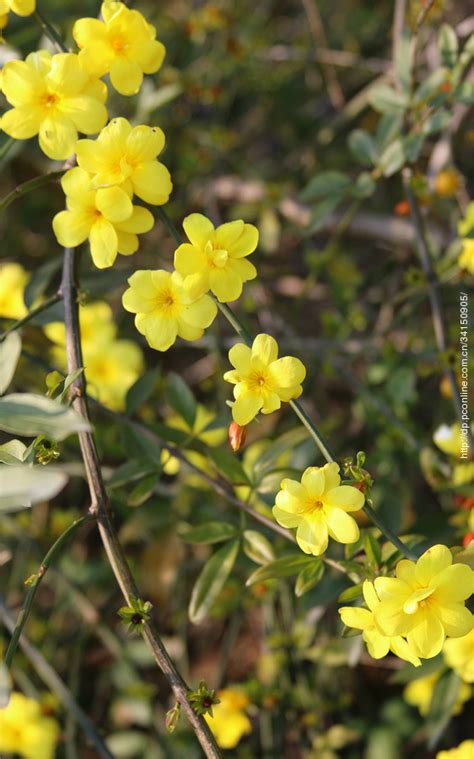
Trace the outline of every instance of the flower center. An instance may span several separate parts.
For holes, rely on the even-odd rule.
[[[247,382],[250,391],[255,392],[261,395],[262,393],[265,394],[271,392],[271,389],[268,375],[262,371],[254,371],[248,378]]]
[[[41,96],[41,101],[42,105],[48,109],[52,108],[56,105],[59,100],[59,96],[55,93],[51,92],[47,92]]]
[[[168,315],[174,310],[178,304],[176,297],[171,288],[165,288],[157,293],[155,302],[158,310],[163,311]]]
[[[129,46],[126,38],[121,35],[116,35],[118,36],[113,37],[111,41],[111,46],[114,51],[117,55],[121,55],[125,53]]]
[[[214,249],[211,241],[207,241],[205,248],[205,252],[207,256],[208,261],[208,265],[212,268],[223,268],[226,266],[228,259],[228,252],[223,249]]]
[[[415,614],[417,611],[425,609],[430,603],[429,599],[435,590],[432,588],[421,588],[413,593],[404,603],[403,610],[406,614],[411,615]]]

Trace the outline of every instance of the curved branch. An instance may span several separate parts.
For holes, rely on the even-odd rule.
[[[4,211],[6,208],[18,198],[24,196],[29,193],[62,177],[66,171],[60,169],[59,171],[53,172],[33,178],[22,183],[15,188],[0,200],[0,212]]]

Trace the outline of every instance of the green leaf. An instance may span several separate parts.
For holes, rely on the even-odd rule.
[[[456,33],[453,28],[447,24],[443,24],[439,30],[438,39],[438,44],[443,64],[448,67],[452,67],[456,64],[458,52],[458,41]]]
[[[18,440],[12,440],[0,446],[0,463],[11,464],[16,464],[23,463],[27,449],[26,445],[22,442]]]
[[[370,562],[377,567],[381,565],[381,547],[378,541],[370,530],[366,530],[364,537],[364,548]]]
[[[132,460],[128,461],[116,469],[108,480],[107,483],[107,487],[111,489],[117,489],[130,482],[141,479],[157,471],[156,465],[149,460],[139,459],[141,460]]]
[[[324,564],[321,559],[313,558],[312,563],[304,567],[299,573],[296,580],[295,589],[295,593],[297,597],[300,597],[313,588],[322,578],[324,574],[325,568]]]
[[[321,197],[334,196],[341,198],[348,193],[352,185],[352,179],[345,174],[337,171],[327,171],[319,174],[313,178],[303,190],[300,195],[301,201],[308,202]]]
[[[377,159],[377,148],[371,135],[363,129],[356,129],[350,133],[348,140],[349,149],[356,160],[363,165],[373,166]]]
[[[212,544],[228,540],[237,536],[238,532],[237,528],[233,525],[225,522],[212,521],[204,523],[193,528],[186,527],[179,530],[180,537],[186,542],[197,544]]]
[[[258,564],[264,565],[275,559],[275,556],[273,548],[269,540],[260,532],[253,530],[245,530],[243,534],[244,538],[243,547],[244,553],[253,561]]]
[[[158,480],[159,476],[156,472],[142,479],[129,495],[127,501],[128,505],[132,507],[138,507],[147,501],[153,493],[153,492]]]
[[[67,395],[69,389],[74,382],[80,377],[85,368],[81,367],[67,375],[64,381],[63,388],[58,398],[59,402],[63,402]]]
[[[450,122],[452,118],[452,114],[447,110],[443,109],[439,109],[424,121],[421,127],[421,133],[424,135],[429,135],[444,130]]]
[[[266,448],[256,461],[253,468],[254,475],[256,482],[260,481],[266,473],[275,468],[281,456],[289,451],[292,451],[305,440],[308,438],[307,430],[297,427],[281,435]]]
[[[156,387],[159,375],[158,371],[156,369],[152,369],[145,372],[132,386],[127,392],[126,401],[126,413],[132,416],[142,403],[145,403],[152,395]]]
[[[193,588],[189,608],[189,618],[195,625],[204,620],[212,606],[221,592],[231,572],[239,552],[240,542],[236,540],[226,544],[213,554],[204,566]]]
[[[21,338],[17,332],[12,332],[6,337],[4,341],[0,342],[0,396],[6,391],[13,379],[21,352]]]
[[[292,576],[299,573],[302,569],[315,561],[314,557],[298,554],[290,554],[268,563],[254,571],[246,581],[247,586],[270,579]]]
[[[439,68],[434,71],[425,79],[421,83],[416,90],[414,96],[414,102],[419,103],[423,101],[427,101],[435,95],[439,95],[440,88],[446,80],[446,74],[445,70]]]
[[[341,593],[338,598],[338,603],[348,603],[363,597],[363,584],[362,582],[348,588]]]
[[[59,441],[74,433],[91,430],[87,421],[72,409],[60,404],[56,401],[42,396],[28,393],[9,394],[0,399],[0,430],[28,437],[34,437],[41,434],[48,438]]]
[[[309,224],[305,230],[307,234],[312,234],[314,233],[324,226],[325,221],[341,202],[341,198],[338,196],[330,196],[313,206],[310,219]]]
[[[197,404],[193,394],[188,386],[180,376],[174,373],[170,373],[167,378],[166,383],[166,399],[169,404],[186,422],[190,429],[193,428],[196,416]]]
[[[383,152],[379,159],[378,164],[384,175],[384,176],[389,177],[396,173],[403,165],[405,161],[405,155],[402,141],[401,139],[397,139],[388,146]]]
[[[399,40],[395,60],[395,71],[396,77],[402,88],[407,94],[410,90],[411,84],[411,76],[413,64],[413,57],[414,47],[412,44],[412,35],[409,29],[405,28]]]
[[[409,101],[407,95],[398,91],[386,84],[382,84],[372,88],[369,97],[369,103],[375,110],[381,113],[389,113],[398,114],[406,109]]]
[[[15,511],[30,507],[33,503],[50,500],[64,487],[67,481],[67,476],[63,471],[50,466],[46,467],[33,467],[25,465],[0,465],[0,511]]]
[[[398,114],[386,114],[381,116],[377,125],[375,136],[375,140],[377,148],[377,153],[383,152],[401,133],[403,118],[403,113]]]
[[[406,160],[411,163],[415,162],[418,158],[422,148],[425,140],[425,136],[422,132],[418,134],[412,134],[404,137],[402,141]]]
[[[61,256],[48,261],[35,270],[25,288],[24,295],[24,301],[27,309],[30,310],[35,303],[43,296],[56,273],[61,268],[62,262]]]
[[[372,176],[369,172],[362,172],[358,177],[355,184],[352,188],[352,195],[357,198],[363,199],[372,196],[376,189],[376,182]]]
[[[251,484],[247,475],[243,468],[241,461],[233,454],[226,450],[221,448],[209,448],[207,453],[219,472],[232,482],[237,483]]]
[[[453,671],[448,671],[442,675],[435,685],[430,704],[429,711],[427,717],[427,731],[429,738],[429,744],[430,751],[434,749],[445,730],[453,714],[457,704],[462,681],[458,674]]]

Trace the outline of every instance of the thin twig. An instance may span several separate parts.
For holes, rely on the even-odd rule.
[[[12,324],[7,330],[0,334],[0,343],[11,333],[17,330],[27,323],[34,319],[38,315],[57,303],[62,300],[62,292],[57,292],[41,303],[35,308],[30,311],[23,317]]]
[[[108,559],[127,604],[130,605],[133,597],[138,598],[139,592],[128,566],[108,513],[108,501],[93,432],[78,433],[87,477],[91,499],[90,513],[97,519],[100,534]],[[204,719],[196,713],[188,699],[189,688],[180,674],[176,669],[160,637],[152,624],[146,621],[143,626],[143,636],[153,652],[155,660],[163,672],[192,727],[206,756],[212,759],[220,759],[221,755],[211,731]],[[72,373],[82,366],[81,345],[75,274],[75,253],[73,249],[65,249],[64,256],[62,287],[65,309],[66,351],[68,372]],[[82,373],[73,385],[72,390],[75,396],[73,403],[75,410],[86,418],[90,420],[85,390],[85,380]]]
[[[313,41],[313,48],[327,48],[327,41],[323,23],[316,0],[302,0],[303,6],[307,17],[308,25]],[[321,66],[327,86],[329,97],[334,108],[339,110],[345,105],[345,100],[343,92],[332,64],[328,62],[323,63],[320,59]]]
[[[4,211],[6,208],[18,198],[23,196],[43,186],[60,178],[64,175],[64,170],[58,170],[60,171],[51,172],[31,179],[20,184],[0,200],[0,212]]]
[[[41,12],[37,6],[33,16],[36,22],[42,30],[45,35],[57,46],[60,51],[66,53],[70,52],[63,42],[61,37],[56,30],[51,24],[44,16]]]
[[[100,756],[106,759],[115,759],[113,754],[108,749],[93,723],[79,705],[70,691],[56,672],[37,649],[22,635],[19,642],[20,647],[39,676],[47,686],[58,698],[67,711],[72,714],[83,731]],[[0,618],[7,629],[12,633],[15,628],[15,622],[2,599],[0,597]]]

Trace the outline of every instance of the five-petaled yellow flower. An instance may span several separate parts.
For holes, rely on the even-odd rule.
[[[436,754],[436,759],[474,759],[474,740],[465,740],[460,745],[455,748],[449,750],[445,750],[441,751]]]
[[[289,356],[278,359],[278,344],[274,338],[266,334],[258,334],[250,347],[239,342],[229,350],[229,361],[235,369],[224,373],[224,380],[235,385],[233,392],[235,401],[232,405],[233,419],[240,425],[247,425],[260,411],[264,414],[268,414],[280,408],[282,401],[287,402],[300,396],[302,392],[301,384],[306,376],[305,367],[299,359]]]
[[[220,703],[212,706],[213,716],[206,714],[205,719],[212,731],[220,748],[227,749],[232,749],[236,747],[244,735],[250,733],[252,728],[251,723],[244,710],[249,704],[249,699],[242,693],[231,688],[225,688],[217,692],[217,696],[220,700]]]
[[[116,185],[121,186],[130,196],[134,193],[145,202],[155,205],[161,205],[167,202],[172,189],[171,177],[167,168],[156,159],[164,147],[165,139],[163,131],[159,128],[142,125],[134,127],[124,118],[116,118],[105,127],[96,140],[81,140],[77,143],[76,152],[78,165],[92,175],[92,184],[94,188],[108,187]]]
[[[111,85],[122,95],[135,95],[139,90],[143,80],[143,75],[157,72],[163,62],[165,51],[163,44],[156,39],[156,30],[138,11],[127,8],[123,3],[107,0],[102,4],[101,11],[103,21],[91,18],[81,18],[75,24],[73,30],[74,39],[81,50],[80,56],[87,68],[98,77],[110,72]]]
[[[411,705],[417,708],[422,716],[426,716],[429,712],[435,687],[440,677],[441,672],[435,672],[412,681],[404,688],[403,695],[406,701]],[[457,696],[452,712],[454,714],[458,714],[462,712],[463,706],[471,697],[471,688],[466,683],[462,683]]]
[[[174,263],[176,270],[182,274],[185,286],[193,297],[197,297],[211,290],[220,302],[228,302],[236,300],[242,293],[243,283],[256,277],[257,273],[255,267],[245,258],[256,249],[258,242],[258,230],[252,225],[239,220],[220,225],[216,230],[211,221],[201,214],[193,213],[184,219],[183,226],[189,241],[180,245],[175,253]]]
[[[217,306],[207,294],[197,299],[192,299],[184,288],[181,275],[177,272],[170,273],[164,270],[142,270],[134,273],[128,281],[130,286],[123,295],[123,304],[125,309],[135,314],[135,324],[138,331],[145,336],[150,346],[160,351],[165,351],[173,345],[177,337],[192,341],[199,339],[214,320],[217,312]]]
[[[352,607],[341,607],[339,611],[342,621],[346,626],[361,630],[363,639],[367,645],[368,652],[375,659],[383,658],[391,651],[400,658],[410,662],[416,667],[421,665],[420,659],[411,650],[406,640],[400,636],[387,637],[381,632],[376,623],[374,612],[380,602],[372,582],[365,580],[363,584],[363,595],[368,608]]]
[[[339,465],[333,462],[320,467],[310,467],[305,470],[300,481],[285,478],[281,483],[281,489],[277,494],[273,514],[279,524],[288,528],[297,528],[296,539],[299,546],[305,553],[319,556],[327,549],[329,536],[344,544],[355,543],[359,537],[359,528],[355,520],[348,512],[360,511],[364,503],[364,495],[355,487],[340,484]]]
[[[16,263],[8,263],[0,263],[0,317],[12,319],[19,319],[26,315],[27,311],[24,301],[24,290],[29,276],[22,266]]]
[[[137,235],[148,231],[153,227],[154,221],[152,214],[147,209],[133,205],[128,193],[119,186],[95,189],[91,185],[90,175],[78,166],[65,173],[61,182],[66,198],[67,210],[58,213],[53,220],[53,228],[59,244],[68,247],[76,247],[89,239],[91,255],[94,263],[100,269],[112,266],[118,254],[131,255],[138,249],[138,239]]]
[[[467,683],[474,683],[474,627],[468,634],[461,637],[447,639],[444,645],[443,652],[444,658],[447,664],[458,673],[461,678]]]
[[[396,578],[378,577],[375,581],[375,588],[381,602],[374,612],[377,624],[384,634],[390,636],[402,635],[406,637],[411,649],[419,656],[425,658],[432,658],[442,650],[446,636],[459,637],[466,635],[473,627],[473,618],[471,612],[465,607],[464,602],[472,594],[474,586],[474,571],[465,564],[453,564],[452,554],[445,545],[435,545],[429,549],[415,562],[403,560],[396,565]]]
[[[78,56],[71,53],[61,53],[52,56],[48,51],[43,50],[27,55],[25,61],[15,60],[7,62],[2,71],[2,90],[7,100],[13,107],[2,116],[0,126],[7,134],[16,139],[28,139],[38,134],[40,147],[50,159],[65,160],[74,153],[79,133],[90,134],[100,132],[107,120],[107,111],[104,104],[107,97],[106,85],[89,74],[82,65]]]
[[[0,15],[6,14],[10,11],[20,16],[28,16],[35,12],[36,4],[36,0],[0,0]]]
[[[38,702],[18,692],[13,692],[7,706],[0,709],[0,753],[19,755],[23,759],[53,759],[57,742],[59,737],[59,726],[55,720],[42,714],[41,707]]]

